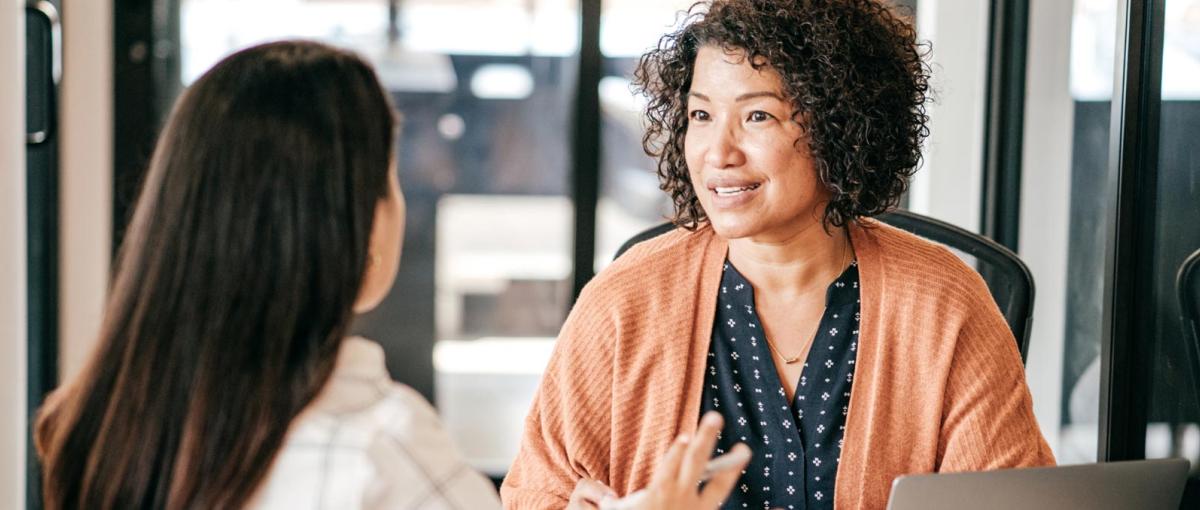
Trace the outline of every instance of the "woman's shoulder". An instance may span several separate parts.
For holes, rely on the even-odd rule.
[[[327,438],[344,441],[341,448],[367,448],[370,442],[383,435],[407,442],[420,442],[414,438],[431,435],[445,436],[435,410],[419,391],[393,380],[382,365],[382,359],[360,360],[353,359],[358,349],[374,348],[382,355],[382,350],[373,342],[357,338],[348,338],[339,355],[338,365],[317,398],[294,420],[290,438],[306,442],[310,439]]]
[[[859,259],[863,314],[875,317],[872,331],[908,346],[894,350],[903,354],[900,359],[919,358],[924,366],[941,366],[946,370],[964,340],[972,346],[964,352],[981,353],[1011,362],[1009,368],[1021,366],[1012,332],[981,275],[948,247],[878,222],[856,235],[866,247]],[[928,369],[927,374],[944,373]]]
[[[486,508],[499,507],[490,483],[467,465],[428,401],[412,388],[386,378],[372,380],[340,377],[335,373],[329,385],[342,385],[332,392],[324,391],[317,401],[294,420],[284,444],[262,489],[257,508],[308,508],[307,501],[319,501],[330,507],[365,508],[386,508],[412,505],[411,497],[422,495],[436,501],[453,499]],[[346,396],[354,392],[373,395],[370,399],[352,399],[342,402],[330,402],[330,396]],[[307,493],[317,487],[326,488],[315,495]]]
[[[360,337],[353,336],[345,338],[340,347],[333,371],[319,393],[296,420],[309,420],[315,423],[336,422],[341,426],[356,427],[373,427],[385,422],[389,424],[401,423],[411,419],[436,417],[434,410],[420,393],[410,387],[393,380],[386,368],[384,350],[376,342]],[[391,416],[384,421],[379,416]]]
[[[592,279],[588,286],[602,294],[610,296],[642,295],[651,292],[677,288],[681,278],[697,275],[703,263],[706,250],[716,238],[710,227],[703,226],[694,231],[678,228],[635,244]]]
[[[309,450],[342,452],[343,458],[353,455],[369,457],[371,448],[383,436],[405,443],[417,443],[411,438],[427,434],[430,430],[441,432],[435,411],[421,395],[409,387],[385,378],[371,379],[340,376],[335,373],[317,398],[293,420],[280,457]]]
[[[598,361],[612,356],[618,344],[636,350],[654,343],[662,331],[691,330],[684,324],[695,319],[692,315],[705,272],[718,247],[712,243],[717,241],[709,228],[703,227],[695,231],[677,229],[636,244],[593,278],[584,288],[560,331],[553,359],[571,360],[573,370],[578,360]]]
[[[908,290],[917,297],[962,299],[974,302],[990,296],[987,286],[978,272],[946,246],[882,222],[871,220],[858,230],[855,249],[860,258],[860,265],[867,265],[866,272],[886,281],[885,291],[892,292]]]

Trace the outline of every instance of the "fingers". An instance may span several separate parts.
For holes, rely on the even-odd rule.
[[[564,510],[599,510],[599,505],[597,504],[573,498],[568,503],[568,504]]]
[[[680,435],[673,443],[664,457],[662,461],[655,471],[651,485],[655,487],[665,487],[675,482],[683,458],[689,442],[689,438],[685,435]]]
[[[722,502],[726,499],[741,475],[750,458],[749,454],[745,456],[744,460],[736,467],[724,470],[714,475],[706,485],[700,495],[701,504],[699,508],[718,508]],[[739,443],[732,448],[731,453],[744,451],[748,453],[749,449],[745,444]]]
[[[745,444],[738,444],[724,455],[712,461],[714,472],[702,492],[698,486],[708,466],[724,421],[718,413],[710,412],[703,417],[694,437],[679,436],[672,444],[656,469],[651,483],[644,492],[644,499],[637,508],[655,509],[670,508],[716,508],[726,499],[736,483],[750,458],[750,450]]]
[[[589,501],[593,501],[597,503],[606,496],[616,496],[615,492],[599,481],[592,479],[584,478],[577,483],[576,490],[582,498]]]
[[[717,437],[723,426],[723,419],[719,413],[711,411],[703,416],[695,437],[691,442],[679,471],[679,483],[695,487],[701,480],[705,467],[712,455],[717,441]]]
[[[593,509],[598,508],[601,500],[606,497],[611,496],[616,496],[615,492],[599,481],[587,478],[583,478],[578,481],[572,494],[568,508],[573,509]]]

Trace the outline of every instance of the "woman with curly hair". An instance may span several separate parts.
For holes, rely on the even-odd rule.
[[[644,148],[657,159],[661,186],[675,202],[677,230],[638,244],[588,284],[565,324],[527,420],[521,449],[501,492],[507,508],[587,507],[605,487],[622,496],[643,487],[676,434],[693,432],[702,413],[716,410],[725,420],[714,454],[745,442],[755,453],[723,508],[883,508],[893,479],[904,474],[1050,465],[1055,461],[1036,423],[1016,343],[981,278],[947,249],[870,219],[895,206],[920,161],[920,147],[927,134],[925,106],[929,72],[911,26],[888,7],[873,0],[714,0],[694,6],[684,24],[640,60],[634,82],[649,98]]]

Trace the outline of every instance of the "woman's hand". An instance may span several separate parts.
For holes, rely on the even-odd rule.
[[[588,510],[610,508],[648,510],[689,510],[718,508],[730,492],[750,458],[749,448],[740,443],[722,457],[730,456],[718,472],[705,473],[724,421],[718,412],[709,412],[703,417],[694,440],[682,435],[674,442],[655,471],[650,486],[618,500],[612,490],[598,481],[586,478],[578,481],[565,510]],[[699,485],[707,476],[707,483],[701,491]],[[732,465],[727,461],[739,458]]]
[[[565,510],[595,510],[599,508],[601,500],[610,497],[616,497],[615,492],[605,485],[598,481],[588,478],[581,478],[577,483],[572,493]]]
[[[703,418],[694,438],[680,436],[670,448],[655,472],[651,483],[645,492],[645,497],[637,507],[646,510],[671,510],[716,509],[727,497],[737,481],[750,457],[745,453],[745,459],[737,464],[712,475],[701,491],[699,487],[717,440],[717,436],[723,425],[723,420],[719,413],[709,412]],[[730,452],[749,449],[743,444],[739,444]]]

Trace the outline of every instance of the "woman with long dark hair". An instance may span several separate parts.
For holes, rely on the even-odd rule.
[[[389,380],[379,346],[361,338],[345,338],[353,315],[371,309],[387,294],[398,268],[405,208],[393,167],[396,123],[393,107],[371,68],[351,53],[310,42],[278,42],[243,50],[219,63],[182,94],[163,131],[119,257],[97,349],[81,374],[51,397],[36,422],[36,444],[43,461],[46,508],[344,508],[437,505],[478,508],[499,506],[493,487],[461,461],[428,404],[415,392]]]
[[[45,502],[47,509],[212,508],[432,508],[487,509],[501,505],[492,485],[464,463],[432,409],[418,393],[389,379],[379,345],[346,334],[354,314],[373,309],[389,291],[398,268],[405,207],[394,168],[395,112],[371,68],[354,54],[317,43],[286,41],[249,48],[224,59],[192,85],[178,101],[161,136],[117,264],[97,349],[80,375],[49,397],[35,425],[36,448],[43,461]],[[694,508],[713,505],[728,494],[744,461],[727,463],[701,491],[692,480],[704,470],[722,421],[713,415],[692,441],[678,440],[645,492],[642,508]],[[609,492],[602,487],[582,484],[575,495],[577,503],[594,508]]]

